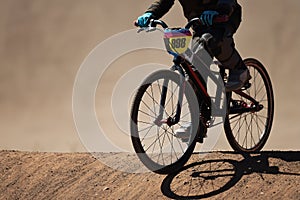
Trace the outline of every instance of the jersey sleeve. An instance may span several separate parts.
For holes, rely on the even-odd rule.
[[[235,6],[236,8],[237,2],[236,0],[218,0],[218,9],[219,13],[229,15],[231,15],[234,10]]]
[[[153,13],[155,19],[159,19],[160,18],[168,12],[173,5],[174,4],[174,0],[157,0],[155,1],[154,1],[146,11],[146,12],[150,12]]]

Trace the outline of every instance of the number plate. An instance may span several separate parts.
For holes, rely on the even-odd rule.
[[[192,36],[191,32],[187,29],[168,29],[164,31],[164,40],[167,51],[173,55],[176,54],[176,55],[184,53],[188,48],[191,40]]]

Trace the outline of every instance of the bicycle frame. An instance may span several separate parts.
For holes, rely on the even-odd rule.
[[[165,104],[167,93],[168,84],[168,80],[164,80],[161,96],[160,103],[160,109],[159,114],[155,122],[156,125],[160,125],[165,122],[168,126],[172,126],[178,123],[180,118],[181,112],[181,107],[184,93],[186,85],[189,80],[193,87],[195,91],[198,101],[200,110],[202,102],[211,110],[213,105],[211,103],[211,98],[207,91],[206,83],[197,70],[186,60],[182,56],[178,56],[173,59],[174,64],[170,70],[174,71],[178,71],[181,75],[182,78],[180,82],[180,88],[178,94],[178,100],[175,117],[169,117],[168,119],[162,120]],[[231,106],[227,111],[230,115],[235,114],[242,114],[248,112],[257,112],[264,108],[255,99],[241,90],[236,91],[232,91],[243,97],[251,102],[251,104],[244,104],[237,108]],[[231,92],[226,93],[227,101],[227,105],[229,106],[232,100],[231,96]],[[220,68],[221,77],[224,81],[225,72],[225,68]],[[211,111],[205,117],[206,117],[205,121],[208,121],[211,117]],[[214,81],[220,81],[214,76],[209,76]]]
[[[168,80],[164,80],[161,96],[160,103],[160,107],[159,114],[154,123],[159,126],[163,123],[165,123],[169,126],[176,125],[179,121],[181,113],[181,107],[186,84],[189,81],[192,85],[198,99],[199,107],[201,111],[201,104],[204,103],[208,107],[210,111],[207,115],[205,120],[208,121],[211,117],[211,109],[217,106],[211,104],[211,98],[207,91],[207,86],[205,81],[197,69],[184,58],[181,56],[171,54],[175,57],[173,60],[174,64],[171,68],[172,71],[178,71],[181,75],[180,87],[178,95],[178,101],[175,116],[167,119],[162,120],[164,110],[167,93],[168,84]],[[232,96],[232,92],[226,92],[228,110],[227,111],[229,115],[234,114],[242,114],[248,112],[257,112],[264,108],[256,100],[242,90],[232,91],[243,97],[251,102],[251,104],[244,103],[239,107],[230,106],[230,102],[235,101],[231,98]],[[157,20],[153,20],[149,23],[154,27],[158,24],[165,28],[169,28],[163,21]],[[199,22],[199,18],[195,18],[188,23],[184,28],[188,29],[195,23]],[[224,83],[225,74],[225,69],[220,66],[220,72],[222,80],[222,83]],[[214,76],[209,76],[216,84],[220,81]],[[229,19],[221,15],[221,18],[216,18],[220,21],[228,20]]]

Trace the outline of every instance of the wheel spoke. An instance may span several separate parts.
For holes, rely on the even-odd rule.
[[[249,112],[241,114],[236,114],[228,116],[225,122],[227,124],[225,127],[225,131],[230,144],[235,150],[242,151],[250,152],[260,150],[265,143],[269,135],[273,118],[273,94],[270,80],[263,66],[258,62],[253,59],[248,59],[245,63],[249,68],[250,73],[252,77],[251,82],[252,86],[243,92],[258,101],[263,108],[258,111]],[[248,106],[255,102],[253,102],[233,92],[231,99],[239,100],[247,104]]]

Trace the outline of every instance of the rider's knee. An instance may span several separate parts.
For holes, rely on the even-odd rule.
[[[202,35],[200,41],[202,41],[204,44],[209,53],[213,55],[214,56],[215,56],[221,53],[220,42],[221,41],[219,41],[214,37],[213,36],[213,35],[209,33],[206,33]]]

